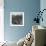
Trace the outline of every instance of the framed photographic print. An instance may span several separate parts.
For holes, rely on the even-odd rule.
[[[10,26],[24,26],[24,12],[10,12]]]

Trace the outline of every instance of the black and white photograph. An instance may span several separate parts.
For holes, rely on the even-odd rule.
[[[10,12],[10,25],[13,26],[24,26],[24,12]]]

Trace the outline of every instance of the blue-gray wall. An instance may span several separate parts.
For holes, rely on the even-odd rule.
[[[40,25],[45,26],[46,28],[46,11],[44,11],[42,17],[43,17],[43,21],[44,22],[40,21]],[[40,3],[40,10],[43,11],[41,10],[46,9],[46,0],[41,0]]]
[[[4,32],[5,38],[4,36],[5,40],[10,41],[17,41],[21,38],[25,36],[32,28],[32,24],[34,24],[33,21],[34,17],[36,17],[35,11],[36,13],[40,8],[40,0],[4,0]],[[14,27],[10,26],[10,12],[12,11],[14,12],[21,11],[19,12],[23,11],[24,13],[24,26],[23,27],[19,27],[13,26]]]

